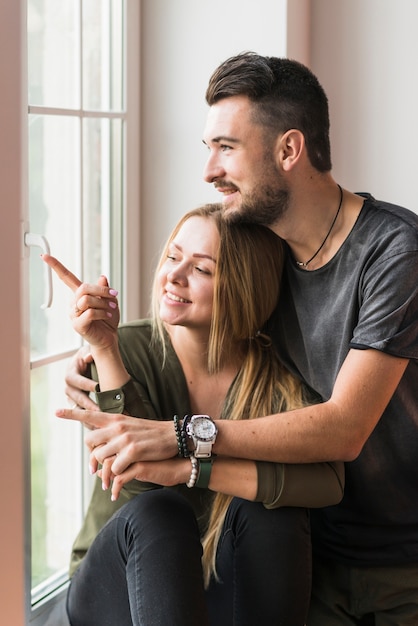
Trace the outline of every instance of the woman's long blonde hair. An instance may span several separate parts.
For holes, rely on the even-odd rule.
[[[166,245],[158,267],[164,262],[168,245],[175,237],[184,222],[191,217],[199,216],[215,220],[220,236],[220,244],[215,274],[213,310],[208,349],[208,374],[217,373],[240,354],[242,365],[225,401],[222,413],[222,419],[249,419],[299,407],[303,405],[301,384],[281,364],[275,353],[269,337],[261,331],[275,308],[279,295],[284,256],[282,241],[269,229],[259,225],[243,223],[230,223],[224,218],[222,204],[209,204],[187,213],[175,228]],[[218,492],[214,497],[208,527],[203,540],[203,566],[206,586],[212,574],[216,576],[216,550],[226,512],[233,497]],[[159,317],[159,299],[158,286],[155,282],[153,292],[154,334],[164,346],[168,335]]]

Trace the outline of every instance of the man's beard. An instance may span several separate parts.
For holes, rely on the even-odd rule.
[[[287,211],[289,203],[289,190],[282,188],[274,188],[270,186],[262,185],[262,194],[255,192],[242,198],[242,204],[237,210],[227,210],[225,216],[227,220],[233,223],[256,223],[267,227],[271,227],[279,221]]]
[[[256,223],[267,227],[271,227],[277,223],[286,213],[289,205],[290,195],[287,185],[268,149],[266,149],[263,161],[259,166],[258,170],[260,174],[256,188],[251,192],[241,195],[241,205],[235,209],[228,210],[227,205],[225,218],[229,221],[237,223]]]

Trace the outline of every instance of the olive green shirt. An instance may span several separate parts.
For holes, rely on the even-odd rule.
[[[191,412],[187,385],[181,365],[171,344],[167,345],[165,363],[160,345],[151,342],[152,329],[150,320],[138,320],[120,326],[118,330],[120,353],[131,380],[120,389],[96,393],[100,410],[113,413],[126,413],[133,416],[157,420],[172,420],[175,413],[181,417]],[[258,480],[258,492],[256,500],[262,502],[268,508],[287,506],[320,507],[335,504],[341,500],[343,493],[344,474],[342,463],[324,463],[300,465],[286,465],[278,463],[257,462]],[[71,576],[84,556],[88,548],[101,528],[112,515],[131,498],[149,489],[161,488],[157,485],[134,480],[124,486],[117,502],[111,502],[110,491],[102,491],[101,480],[96,478],[90,503],[81,529],[73,545],[70,567]],[[192,503],[202,534],[207,522],[213,492],[205,489],[189,489],[184,484],[172,488],[181,492]]]

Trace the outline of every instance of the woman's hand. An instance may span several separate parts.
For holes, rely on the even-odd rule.
[[[120,313],[116,296],[117,292],[109,287],[106,277],[101,276],[95,286],[82,282],[55,258],[47,254],[43,254],[42,259],[54,270],[57,275],[74,293],[74,303],[70,316],[75,330],[94,348],[104,350],[114,347],[117,343],[117,330],[120,319]]]
[[[112,501],[117,500],[121,490],[124,485],[132,480],[136,480],[153,483],[163,486],[173,486],[181,483],[185,483],[189,480],[191,471],[191,465],[189,459],[174,458],[163,461],[153,461],[137,462],[132,464],[124,471],[116,476],[109,472],[108,465],[99,470],[98,474],[102,479],[103,488],[107,489],[112,482],[111,493],[111,497]]]
[[[97,411],[64,408],[56,411],[58,417],[80,421],[91,430],[85,435],[85,441],[91,453],[90,466],[92,472],[97,471],[98,463],[103,464],[107,458],[115,457],[111,465],[111,471],[115,476],[121,474],[133,463],[145,461],[160,461],[176,457],[178,453],[176,437],[172,421],[161,421],[138,418],[120,414],[114,414]]]
[[[116,457],[108,457],[104,462],[101,468],[97,472],[97,475],[101,478],[102,482],[102,486],[103,490],[107,490],[111,484],[115,477],[111,469],[113,462]],[[95,463],[96,459],[94,457],[94,462],[90,464],[90,471],[92,474],[96,473],[94,469],[96,465]]]
[[[93,350],[102,350],[113,349],[117,344],[117,330],[120,319],[120,313],[116,296],[117,292],[109,288],[106,277],[99,277],[97,285],[82,283],[75,291],[74,306],[71,311],[70,315],[74,329],[89,343]]]

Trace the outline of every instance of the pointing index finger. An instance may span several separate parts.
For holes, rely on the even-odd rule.
[[[82,284],[80,280],[72,273],[59,261],[54,257],[48,254],[42,254],[41,257],[44,261],[46,263],[54,270],[57,275],[73,292]]]
[[[62,409],[57,409],[55,413],[57,417],[73,420],[81,422],[90,427],[94,429],[99,428],[104,426],[108,423],[109,419],[109,414],[98,411],[93,411],[81,409],[70,409],[64,408]]]

